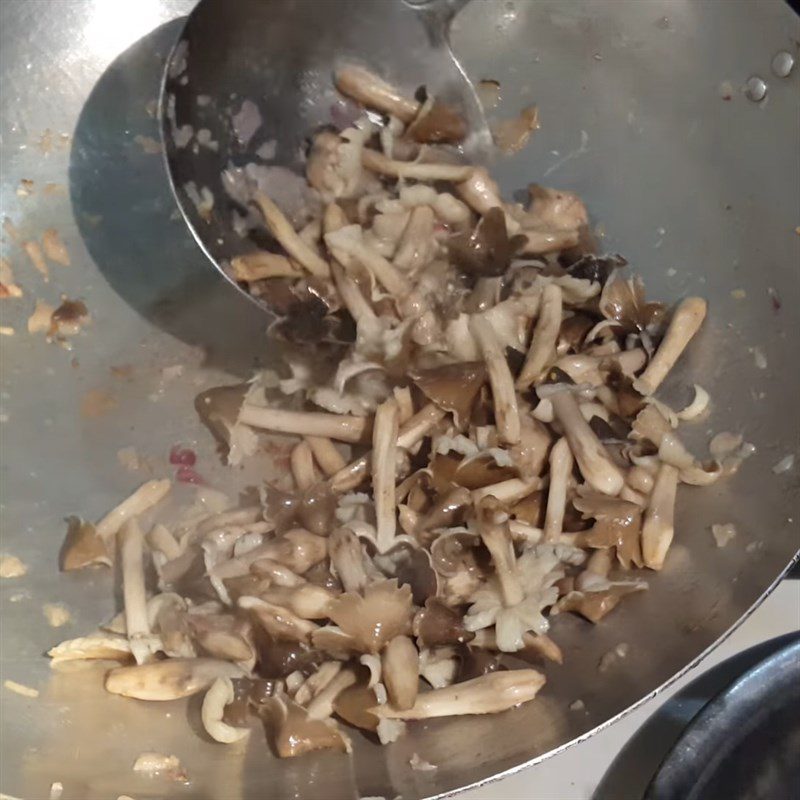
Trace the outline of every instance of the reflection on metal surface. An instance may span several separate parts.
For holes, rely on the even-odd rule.
[[[93,0],[83,12],[85,23],[83,30],[83,43],[86,48],[106,63],[163,22],[171,18],[162,0],[135,0],[131,2],[115,2],[115,0]]]

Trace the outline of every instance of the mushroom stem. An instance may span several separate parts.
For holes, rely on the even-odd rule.
[[[430,260],[431,248],[434,244],[433,240],[435,217],[432,207],[425,205],[419,205],[412,210],[399,242],[393,261],[396,266],[406,271],[414,271],[423,266]]]
[[[330,269],[328,263],[317,254],[300,236],[294,229],[279,207],[264,192],[257,192],[254,199],[262,213],[266,226],[272,235],[293,259],[300,264],[313,275],[325,278],[330,276]]]
[[[287,609],[252,596],[241,596],[237,602],[239,607],[252,613],[260,625],[275,639],[285,641],[294,641],[310,643],[312,633],[320,627],[312,622],[301,618]]]
[[[500,585],[504,604],[508,608],[518,604],[525,598],[518,574],[512,539],[508,525],[508,514],[501,510],[500,502],[493,498],[485,498],[477,507],[478,525],[482,541],[490,553]]]
[[[158,641],[152,634],[148,620],[143,557],[143,535],[135,517],[126,521],[119,532],[123,582],[123,593],[125,609],[126,630],[133,655],[138,665],[147,662],[158,647]]]
[[[234,691],[231,679],[226,677],[216,679],[207,692],[203,700],[201,711],[201,717],[205,730],[215,741],[225,744],[235,743],[247,737],[249,733],[249,729],[231,726],[223,721],[225,707],[234,701]]]
[[[244,402],[239,417],[239,422],[259,428],[281,433],[304,435],[321,436],[340,441],[355,443],[367,441],[370,434],[371,422],[368,418],[320,412],[300,412],[264,407]]]
[[[299,443],[293,448],[290,458],[290,464],[293,476],[298,489],[301,491],[306,491],[317,482],[317,477],[315,473],[313,455],[310,445],[304,440]]]
[[[534,478],[527,480],[512,478],[472,491],[472,501],[476,504],[483,499],[490,496],[505,504],[515,503],[542,488],[543,482],[542,478]]]
[[[387,399],[376,410],[373,433],[372,484],[376,516],[376,543],[379,552],[384,553],[390,548],[394,541],[396,533],[396,507],[395,490],[397,443],[399,428],[397,403],[392,399]]]
[[[551,451],[549,459],[550,463],[550,480],[544,528],[544,541],[549,542],[557,542],[562,532],[567,496],[568,481],[571,475],[574,461],[568,440],[562,437],[556,442]]]
[[[336,448],[331,439],[326,437],[306,436],[305,440],[309,446],[316,462],[326,477],[330,477],[334,475],[346,466],[345,460]]]
[[[641,466],[635,465],[629,469],[626,481],[629,486],[634,490],[643,494],[647,495],[652,491],[654,484],[654,480],[652,472]]]
[[[516,652],[516,656],[521,658],[528,653],[534,654],[559,664],[563,663],[563,654],[559,646],[546,634],[535,634],[531,632],[525,632],[522,637],[523,643],[523,649]],[[475,632],[475,638],[469,642],[469,646],[484,649],[498,651],[496,632],[494,628],[486,628]]]
[[[334,261],[332,271],[337,290],[342,301],[356,323],[367,324],[377,324],[377,318],[371,306],[355,283],[345,272],[339,264]]]
[[[309,719],[318,720],[326,719],[332,715],[334,702],[343,691],[356,683],[357,679],[355,671],[351,669],[343,669],[311,700],[306,709]]]
[[[323,232],[328,234],[347,226],[349,222],[343,209],[337,203],[333,202],[326,206],[323,217]]]
[[[552,440],[548,429],[537,418],[526,418],[522,417],[520,442],[512,450],[512,458],[522,478],[533,478],[540,475],[548,458],[548,453]],[[541,401],[537,409],[545,402]]]
[[[425,406],[400,427],[397,440],[397,448],[408,450],[420,442],[444,417],[446,412],[432,403]],[[372,456],[371,452],[365,454],[338,472],[331,480],[331,490],[337,493],[342,493],[351,491],[360,485],[367,476]]]
[[[415,120],[421,104],[413,100],[405,97],[393,86],[362,67],[348,65],[337,70],[334,79],[336,87],[340,92],[367,107],[392,115],[407,124]]]
[[[363,561],[363,556],[360,543],[357,536],[349,528],[337,528],[329,538],[329,550],[331,563],[346,592],[361,592],[367,582],[367,577]]]
[[[703,298],[689,297],[680,302],[672,316],[665,335],[658,349],[642,375],[633,384],[634,389],[647,397],[656,391],[702,324],[707,312],[707,303]]]
[[[660,570],[663,566],[666,555],[674,535],[674,510],[678,480],[678,469],[668,464],[662,464],[659,469],[651,495],[649,505],[646,511],[642,528],[642,552],[644,564],[651,569]]]
[[[285,256],[265,251],[259,251],[235,257],[231,260],[231,267],[234,277],[237,281],[250,282],[279,277],[301,278],[304,273],[291,260]]]
[[[162,524],[159,523],[154,525],[147,535],[147,542],[151,549],[160,553],[168,560],[174,559],[180,556],[183,552],[178,542],[168,528]]]
[[[373,172],[390,177],[423,181],[441,181],[460,182],[468,180],[474,170],[473,166],[438,163],[429,163],[414,161],[399,161],[391,159],[379,152],[366,147],[362,150],[361,159],[362,165]]]
[[[337,260],[341,261],[349,256],[353,258],[372,274],[379,283],[389,292],[397,298],[405,297],[411,290],[411,286],[407,279],[394,265],[361,239],[361,229],[359,225],[347,227],[325,235],[325,243]],[[352,235],[353,230],[358,232],[357,236]]]
[[[204,690],[220,677],[236,678],[245,675],[243,668],[229,662],[207,658],[186,659],[182,658],[174,658],[163,661],[135,666],[122,667],[111,670],[106,677],[105,687],[108,692],[136,699],[158,701],[167,701],[189,696]]]
[[[95,528],[95,532],[106,542],[118,532],[125,521],[130,518],[138,516],[162,500],[171,489],[171,481],[167,479],[162,480],[151,480],[144,483],[127,498],[102,518]]]
[[[584,572],[590,573],[602,577],[607,577],[611,569],[613,561],[613,552],[611,548],[604,548],[595,550],[585,564]]]
[[[391,640],[385,648],[381,656],[382,672],[382,680],[386,687],[389,700],[394,707],[401,710],[406,710],[412,708],[417,698],[419,686],[419,656],[416,646],[408,636],[400,635]]]
[[[467,179],[456,186],[456,191],[463,201],[475,211],[482,216],[489,212],[492,208],[499,208],[504,209],[504,204],[500,196],[498,185],[490,176],[487,170],[483,167],[473,168],[471,175]],[[509,235],[517,233],[520,228],[519,222],[512,217],[505,211],[506,230]]]
[[[265,557],[261,557],[250,564],[250,572],[257,576],[268,578],[273,585],[281,587],[295,587],[305,584],[305,580],[284,565],[272,559]]]
[[[423,719],[447,716],[495,713],[515,707],[534,698],[545,682],[545,677],[533,668],[495,672],[467,681],[420,694],[412,708],[404,710],[398,709],[388,704],[375,707],[369,710],[380,718],[399,719]]]
[[[324,663],[298,687],[294,694],[294,700],[300,705],[305,706],[327,686],[336,676],[342,670],[342,663],[338,661],[329,661]]]
[[[509,444],[516,444],[520,439],[521,432],[519,415],[513,379],[503,350],[491,324],[486,318],[480,315],[473,315],[470,320],[469,327],[479,346],[486,364],[493,397],[498,432],[502,440]]]
[[[440,528],[450,527],[455,524],[454,519],[467,506],[472,503],[472,496],[469,490],[463,487],[456,487],[438,499],[419,522],[418,531],[428,531]]]
[[[586,481],[595,490],[610,495],[617,495],[625,483],[621,472],[612,461],[605,448],[584,418],[574,395],[568,389],[554,393],[551,398],[555,416],[561,424],[581,473]]]
[[[260,592],[259,596],[264,600],[271,603],[288,609],[302,619],[313,620],[326,619],[330,604],[334,599],[333,593],[323,587],[309,583],[305,583],[298,586],[290,587],[273,587]]]
[[[406,386],[402,387],[394,387],[393,394],[398,406],[398,415],[400,426],[404,425],[414,414],[413,401],[410,387]]]
[[[563,297],[561,288],[556,284],[550,283],[544,287],[540,307],[539,316],[536,323],[525,362],[516,383],[517,387],[522,390],[526,389],[540,377],[555,353],[555,349],[562,320],[562,313]]]

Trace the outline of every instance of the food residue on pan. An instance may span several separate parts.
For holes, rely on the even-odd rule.
[[[150,155],[157,155],[163,153],[163,148],[160,141],[149,136],[139,134],[134,137],[134,142],[139,145],[143,153]]]
[[[12,555],[2,555],[0,558],[0,578],[7,579],[21,577],[28,573],[28,566],[17,557]]]
[[[80,407],[81,415],[86,418],[97,418],[105,415],[117,407],[118,403],[117,399],[107,391],[98,389],[94,389],[85,393],[82,397]]]
[[[49,625],[56,628],[64,626],[72,621],[72,616],[70,611],[64,605],[57,603],[48,603],[43,605],[42,611]]]
[[[40,693],[37,689],[9,679],[5,679],[3,684],[6,689],[23,697],[33,699],[38,698]]]
[[[711,532],[716,544],[717,548],[723,548],[736,536],[737,532],[735,525],[731,523],[727,523],[723,524],[711,524]]]
[[[44,233],[42,237],[42,244],[44,252],[48,259],[63,266],[71,266],[71,260],[68,252],[58,232],[55,228],[49,228]]]
[[[120,448],[117,452],[117,457],[119,464],[129,471],[134,472],[138,471],[142,465],[138,452],[134,446]]]
[[[27,179],[21,179],[16,191],[17,196],[22,197],[27,197],[33,194],[35,186],[34,181]]]
[[[529,106],[522,110],[519,115],[511,119],[492,121],[491,128],[495,144],[503,153],[514,154],[526,146],[533,132],[539,128],[538,110],[536,106]]]
[[[132,766],[133,771],[152,777],[162,777],[176,782],[187,783],[188,777],[186,772],[177,756],[173,755],[167,755],[156,752],[142,752]]]
[[[34,240],[30,240],[23,243],[22,247],[28,256],[35,269],[41,274],[45,282],[49,282],[49,269],[44,254],[40,245]]]
[[[7,336],[11,336],[15,335],[15,329],[11,326],[2,325],[4,326],[0,326],[0,335]]]
[[[18,298],[22,296],[23,292],[20,286],[16,283],[12,267],[8,260],[0,257],[0,298]]]

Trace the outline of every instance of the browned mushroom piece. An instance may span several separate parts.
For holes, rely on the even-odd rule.
[[[460,683],[474,679],[501,669],[501,655],[493,651],[464,645],[458,649],[459,664],[455,682]]]
[[[320,652],[300,642],[282,640],[272,637],[265,631],[258,629],[255,633],[255,641],[257,649],[257,657],[256,672],[262,677],[268,679],[283,679],[295,671],[308,669],[317,664],[322,657]]]
[[[176,658],[142,665],[123,667],[111,670],[106,677],[105,687],[108,692],[142,700],[167,701],[189,696],[204,690],[220,677],[234,678],[243,676],[244,672],[242,668],[226,661],[206,658],[186,659]]]
[[[425,647],[466,643],[475,638],[475,634],[465,629],[463,623],[463,614],[448,606],[438,598],[429,598],[425,603],[424,607],[417,612],[414,618],[412,628],[414,634]]]
[[[461,142],[467,134],[467,125],[465,119],[455,108],[436,100],[422,104],[417,116],[408,127],[406,134],[418,143],[433,144],[455,144]]]
[[[440,588],[439,578],[433,567],[430,552],[420,547],[413,547],[406,542],[397,546],[391,554],[391,558],[394,565],[394,575],[397,579],[399,585],[406,585],[411,589],[414,605],[422,605],[430,598],[438,595]]]
[[[546,634],[536,634],[532,632],[525,632],[522,637],[523,647],[512,655],[525,661],[537,663],[543,659],[559,664],[563,664],[563,654],[560,647]],[[490,627],[476,632],[475,638],[470,644],[470,648],[498,651],[496,632]]]
[[[363,596],[352,593],[342,594],[331,603],[329,618],[347,635],[351,636],[358,650],[364,653],[378,653],[386,643],[396,636],[405,634],[410,630],[412,601],[412,594],[409,586],[398,586],[395,580],[386,580],[370,584],[365,588]]]
[[[546,493],[540,490],[532,492],[509,508],[509,514],[514,518],[535,527],[541,527],[544,523],[544,516],[546,505]]]
[[[515,707],[534,698],[545,682],[544,676],[535,670],[524,669],[490,673],[466,682],[420,694],[414,706],[406,710],[398,709],[389,704],[376,707],[370,710],[379,717],[398,719],[425,719],[448,716],[495,713]]]
[[[536,184],[529,184],[528,191],[530,204],[522,220],[523,227],[557,231],[576,231],[588,224],[588,214],[583,203],[577,195],[571,192],[544,187]]]
[[[484,362],[464,362],[462,363],[448,364],[432,368],[412,371],[409,376],[414,383],[425,395],[429,400],[445,411],[453,414],[457,426],[462,429],[469,421],[473,405],[480,389],[488,379]]]
[[[618,323],[623,331],[627,333],[652,329],[660,324],[666,315],[663,303],[646,302],[643,282],[638,275],[627,279],[613,274],[605,284],[599,300],[599,310],[605,317]]]
[[[335,86],[344,95],[353,99],[367,107],[392,115],[406,123],[412,122],[418,113],[420,105],[417,101],[403,96],[398,89],[363,67],[352,65],[346,65],[337,69],[335,75]]]
[[[467,231],[451,236],[447,243],[450,258],[457,268],[469,275],[477,277],[496,277],[505,274],[513,257],[524,243],[524,237],[516,236],[509,237],[506,225],[505,214],[501,208],[495,207],[489,209],[480,219],[472,232]]]
[[[349,743],[332,720],[311,719],[306,710],[285,695],[276,696],[265,701],[263,714],[268,722],[267,727],[272,736],[277,755],[282,758],[290,758],[317,751],[330,749],[346,753],[349,749]]]
[[[517,477],[518,471],[514,466],[500,466],[491,454],[480,453],[476,456],[455,461],[455,467],[452,471],[451,482],[471,491],[499,484]],[[440,459],[437,456],[435,464],[446,469],[445,458]]]
[[[618,498],[611,498],[598,492],[579,489],[579,493],[572,501],[575,508],[580,511],[584,519],[595,519],[594,526],[588,531],[579,533],[576,542],[580,547],[601,548],[615,547],[620,564],[626,569],[643,566],[641,547],[642,508],[638,505]]]
[[[645,440],[658,448],[664,436],[672,433],[672,428],[669,422],[655,405],[648,404],[643,406],[632,423],[631,438],[638,440]]]
[[[307,644],[311,642],[312,633],[319,627],[311,621],[303,619],[287,609],[258,598],[246,596],[241,596],[237,602],[238,607],[252,614],[254,620],[274,639],[303,643]]]
[[[625,596],[646,588],[643,584],[639,585],[632,583],[627,585],[612,584],[608,589],[593,591],[572,591],[558,600],[554,607],[555,613],[564,612],[576,612],[591,622],[596,624],[615,608]]]
[[[369,710],[379,704],[374,690],[368,687],[366,683],[361,683],[344,690],[334,701],[334,712],[346,722],[360,729],[375,732],[380,721],[378,717]]]
[[[70,571],[80,569],[89,566],[111,566],[111,560],[109,551],[104,541],[98,534],[94,525],[86,522],[77,517],[69,517],[68,522],[68,531],[60,553],[60,563],[62,571]]]
[[[246,662],[255,658],[255,649],[252,639],[252,634],[248,621],[225,614],[213,615],[189,614],[184,617],[188,627],[192,632],[197,643],[207,656],[211,657],[239,662]]]
[[[419,654],[414,643],[408,636],[400,635],[390,640],[381,654],[382,680],[386,687],[389,700],[397,709],[408,709],[414,706],[418,693],[419,685]]]
[[[504,154],[509,155],[516,153],[525,147],[534,131],[540,129],[537,106],[532,105],[522,109],[518,115],[512,118],[492,122],[491,127],[494,143]]]

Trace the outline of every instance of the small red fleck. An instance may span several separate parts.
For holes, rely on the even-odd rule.
[[[199,485],[206,485],[206,482],[191,466],[181,465],[176,472],[175,477],[178,482],[183,483]]]
[[[192,449],[184,448],[179,445],[175,445],[170,449],[169,462],[174,465],[192,466],[197,462],[196,454]]]
[[[732,95],[726,94],[721,96],[724,101],[729,101],[732,99]]]
[[[772,307],[775,312],[779,312],[782,307],[782,303],[775,289],[769,286],[768,290],[768,294],[772,303]]]

